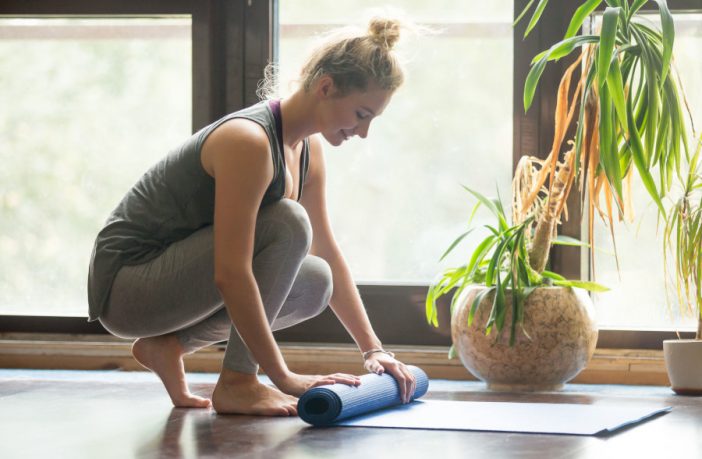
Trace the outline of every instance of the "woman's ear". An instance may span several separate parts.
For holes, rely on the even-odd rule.
[[[333,96],[336,92],[336,90],[333,79],[330,75],[324,75],[318,79],[316,87],[316,91],[318,95],[322,98],[327,98]]]

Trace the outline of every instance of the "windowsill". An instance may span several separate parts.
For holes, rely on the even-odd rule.
[[[92,370],[119,369],[127,371],[144,370],[131,356],[130,341],[104,335],[39,334],[30,333],[0,333],[0,368],[54,369],[73,369]],[[572,382],[592,384],[669,385],[662,351],[642,349],[618,349],[598,348],[588,365]],[[365,372],[357,349],[353,345],[305,343],[282,343],[280,347],[290,370],[301,373],[320,373],[343,372],[361,374]],[[446,346],[401,346],[389,346],[401,361],[421,367],[432,378],[462,380],[476,380],[467,372],[458,359],[448,360]],[[192,372],[219,372],[224,345],[215,345],[185,357],[186,370]]]

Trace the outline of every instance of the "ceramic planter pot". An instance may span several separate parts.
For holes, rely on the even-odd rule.
[[[467,287],[458,299],[452,318],[452,337],[455,349],[465,367],[475,376],[486,383],[489,389],[513,391],[544,391],[561,389],[566,382],[574,378],[585,366],[594,353],[598,332],[594,317],[592,301],[585,290],[562,287],[544,287],[535,289],[524,303],[524,326],[517,329],[515,346],[510,347],[509,342],[511,315],[511,307],[507,311],[504,328],[499,335],[494,330],[489,336],[485,336],[485,327],[494,297],[494,292],[484,297],[471,326],[466,323],[474,297],[487,287],[477,285]],[[506,304],[511,305],[511,292],[507,291]]]
[[[664,340],[663,344],[665,363],[673,391],[680,395],[702,395],[702,340]]]

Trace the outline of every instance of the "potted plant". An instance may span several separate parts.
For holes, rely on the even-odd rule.
[[[665,340],[663,344],[665,361],[672,388],[676,393],[684,395],[702,395],[702,319],[702,172],[699,165],[700,153],[702,149],[702,137],[689,164],[688,173],[683,179],[681,196],[673,204],[663,231],[664,255],[673,254],[674,276],[668,276],[668,263],[664,263],[667,278],[673,277],[672,293],[675,300],[682,308],[684,313],[692,313],[699,319],[695,339]]]
[[[674,22],[664,0],[657,0],[663,29],[658,30],[640,19],[638,13],[647,0],[607,0],[599,34],[577,34],[586,19],[604,2],[600,0],[587,0],[574,12],[564,38],[533,58],[524,88],[524,108],[528,110],[544,66],[582,48],[580,56],[564,73],[558,88],[553,145],[545,160],[523,155],[517,166],[512,185],[511,225],[499,199],[492,200],[475,191],[468,190],[497,217],[498,224],[486,227],[488,234],[474,250],[465,265],[445,270],[429,288],[426,302],[428,322],[438,327],[436,299],[453,291],[451,305],[453,353],[457,353],[467,368],[490,387],[518,389],[555,389],[578,374],[594,351],[597,333],[592,317],[589,297],[578,289],[605,290],[594,282],[567,280],[546,268],[551,245],[560,243],[587,246],[594,262],[592,232],[595,211],[611,228],[614,217],[625,218],[630,205],[624,184],[637,174],[665,219],[662,200],[671,186],[673,174],[680,170],[681,150],[687,154],[681,93],[671,64],[674,35]],[[575,182],[587,207],[586,213],[590,227],[590,245],[556,235],[561,218],[567,218],[566,201]],[[524,36],[534,28],[548,2],[541,0],[535,6]],[[576,133],[565,151],[561,151],[569,125],[577,119]],[[442,259],[471,231],[473,227],[451,244]],[[536,4],[531,0],[515,24]],[[658,181],[652,174],[659,169]]]

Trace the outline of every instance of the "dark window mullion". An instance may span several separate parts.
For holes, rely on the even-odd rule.
[[[278,17],[273,13],[276,9],[275,0],[246,1],[245,7],[244,56],[243,89],[244,106],[252,105],[258,101],[256,93],[258,85],[264,73],[264,69],[273,58],[273,46],[277,25],[274,21]]]

